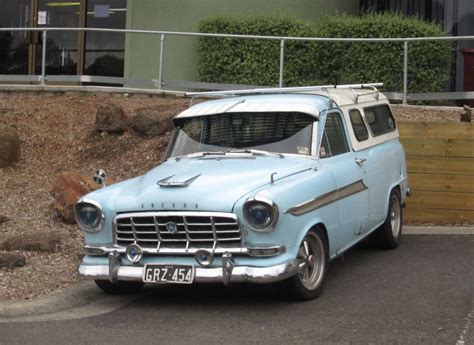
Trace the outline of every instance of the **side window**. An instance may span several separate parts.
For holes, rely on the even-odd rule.
[[[327,138],[326,133],[325,131],[323,134],[321,145],[320,153],[320,157],[323,158],[331,157],[331,153]]]
[[[368,131],[366,126],[362,118],[360,111],[357,109],[353,109],[349,111],[349,112],[351,123],[356,137],[359,142],[364,141],[368,139]]]
[[[331,113],[327,115],[324,134],[322,139],[320,155],[322,159],[323,158],[334,156],[347,152],[348,152],[348,147],[346,139],[342,121],[340,116],[336,113]]]
[[[371,107],[364,108],[365,117],[368,124],[374,136],[378,136],[384,134],[395,131],[395,122],[388,105],[380,105]]]

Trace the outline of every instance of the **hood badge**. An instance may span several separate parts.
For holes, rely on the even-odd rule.
[[[198,174],[194,176],[182,181],[169,181],[176,175],[172,175],[165,178],[157,182],[157,184],[161,187],[165,188],[182,187],[186,187],[190,185],[194,180],[198,178],[202,174]]]
[[[165,225],[166,228],[168,232],[169,232],[173,234],[177,233],[178,229],[178,227],[176,223],[172,222],[167,222]]]

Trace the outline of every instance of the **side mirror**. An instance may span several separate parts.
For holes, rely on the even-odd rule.
[[[94,182],[98,184],[103,187],[107,186],[106,185],[105,182],[106,178],[106,174],[104,170],[103,169],[100,169],[96,170],[94,175],[93,178]]]

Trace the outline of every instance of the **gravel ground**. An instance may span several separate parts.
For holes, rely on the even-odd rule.
[[[392,109],[397,121],[417,121],[440,122],[459,122],[461,113],[465,111],[460,108],[454,108],[454,107],[450,109],[446,107],[422,107],[397,105],[393,105]]]
[[[59,290],[78,282],[76,269],[82,254],[82,234],[78,227],[63,224],[53,212],[51,190],[55,175],[62,170],[76,170],[84,174],[90,174],[98,167],[104,168],[111,177],[121,180],[142,174],[159,163],[170,135],[149,139],[144,139],[130,132],[120,135],[101,135],[94,132],[95,113],[98,106],[106,102],[122,106],[128,117],[132,117],[136,110],[143,107],[160,106],[166,113],[175,114],[187,107],[189,100],[181,98],[135,95],[125,96],[121,94],[43,93],[8,93],[0,93],[0,122],[17,127],[22,143],[22,157],[20,162],[11,168],[0,169],[0,213],[12,220],[0,226],[0,241],[9,236],[39,232],[60,234],[62,239],[60,250],[52,254],[24,252],[28,262],[25,267],[14,269],[0,269],[0,302],[13,299],[29,299]],[[459,111],[441,111],[398,106],[393,109],[398,120],[459,121]]]
[[[152,139],[143,139],[128,132],[123,135],[113,135],[102,136],[94,132],[95,113],[98,106],[106,101],[122,106],[128,116],[132,116],[137,109],[154,105],[168,106],[169,111],[175,113],[186,108],[189,100],[174,98],[142,97],[135,96],[126,98],[121,95],[44,94],[12,93],[0,94],[0,122],[15,126],[19,133],[22,144],[22,160],[12,168],[0,169],[0,214],[7,216],[11,221],[0,225],[0,240],[8,236],[38,232],[47,233],[60,233],[62,240],[59,252],[51,254],[25,252],[27,263],[25,267],[14,269],[0,269],[0,301],[12,299],[28,299],[67,287],[78,281],[76,269],[82,254],[82,234],[78,227],[63,224],[54,213],[51,207],[53,199],[50,193],[55,175],[62,170],[77,170],[84,174],[91,174],[96,167],[102,167],[114,178],[121,180],[142,174],[159,163],[163,151],[168,141],[168,135]]]

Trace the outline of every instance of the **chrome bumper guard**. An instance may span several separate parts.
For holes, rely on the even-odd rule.
[[[297,259],[291,261],[283,264],[267,267],[236,266],[231,253],[224,253],[222,256],[222,267],[216,268],[195,267],[195,277],[194,282],[200,283],[213,282],[221,282],[226,285],[232,282],[270,283],[280,281],[288,278],[294,275],[298,272],[298,263]],[[79,274],[83,277],[96,280],[110,280],[111,282],[124,281],[143,281],[144,271],[144,267],[140,266],[125,266],[121,264],[120,255],[117,252],[109,254],[109,265],[87,265],[81,264],[79,268]]]

